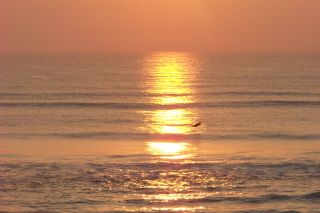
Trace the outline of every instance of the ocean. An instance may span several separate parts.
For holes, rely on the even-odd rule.
[[[155,52],[151,53],[0,54],[0,212],[58,212],[175,212],[226,212],[279,213],[320,212],[320,53],[200,53],[178,52]],[[200,122],[199,127],[192,126]]]

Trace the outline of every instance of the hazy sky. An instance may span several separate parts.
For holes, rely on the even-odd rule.
[[[305,51],[320,51],[320,0],[0,0],[0,52],[106,52],[169,51]]]

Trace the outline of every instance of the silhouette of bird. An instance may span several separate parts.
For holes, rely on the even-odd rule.
[[[201,125],[201,122],[195,124],[191,127],[197,127]]]

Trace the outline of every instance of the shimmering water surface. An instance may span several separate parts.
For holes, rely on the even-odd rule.
[[[320,212],[320,115],[319,111],[320,101],[320,53],[218,53],[212,54],[178,53],[118,53],[114,54],[21,54],[1,55],[1,90],[0,111],[1,115],[0,200],[0,212]],[[191,127],[200,121],[201,126]]]

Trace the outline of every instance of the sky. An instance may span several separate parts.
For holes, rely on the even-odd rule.
[[[320,51],[320,0],[0,0],[0,53],[17,53],[74,52],[137,52],[170,51],[219,52],[275,52]]]

